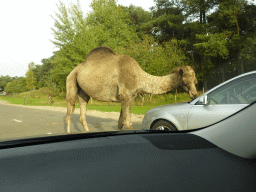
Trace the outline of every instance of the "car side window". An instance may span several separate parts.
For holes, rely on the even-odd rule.
[[[254,73],[253,75],[249,75],[245,77],[240,78],[228,83],[221,87],[215,90],[207,95],[208,99],[206,100],[208,100],[207,104],[211,105],[226,104],[249,104],[256,100],[256,76]]]

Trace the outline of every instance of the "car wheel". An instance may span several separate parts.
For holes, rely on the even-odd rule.
[[[177,131],[178,129],[171,123],[165,120],[160,120],[155,123],[154,124],[151,128],[153,130],[170,130]]]

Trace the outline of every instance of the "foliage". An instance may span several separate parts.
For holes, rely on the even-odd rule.
[[[41,60],[42,64],[43,65],[34,65],[36,66],[32,69],[36,78],[36,88],[38,89],[44,87],[48,86],[47,85],[47,82],[49,78],[52,67],[52,61],[53,57],[51,57],[47,59],[45,58]]]
[[[7,84],[8,83],[12,81],[13,79],[13,78],[7,75],[8,76],[2,76],[1,74],[0,81],[0,89],[4,90]]]
[[[86,17],[71,10],[80,10],[78,5],[71,5],[69,9],[60,3],[59,21],[54,26],[59,29],[55,39],[59,39],[60,50],[55,53],[54,68],[51,74],[53,78],[61,89],[65,89],[65,79],[71,70],[82,61],[92,48],[103,45],[111,47],[115,52],[123,54],[129,55],[135,59],[145,71],[153,75],[164,75],[170,72],[174,67],[182,65],[193,65],[196,70],[197,77],[200,83],[198,89],[202,89],[203,84],[211,72],[228,62],[232,62],[240,58],[240,65],[243,65],[246,58],[254,59],[254,38],[255,26],[251,24],[256,22],[254,14],[255,6],[249,4],[245,1],[239,0],[232,1],[210,0],[155,0],[155,6],[148,12],[139,7],[132,5],[128,7],[117,5],[115,0],[92,0],[91,5],[92,10]]]
[[[92,8],[92,12],[89,13],[86,19],[88,29],[89,29],[90,33],[94,38],[95,46],[100,46],[104,45],[112,48],[113,49],[126,46],[130,43],[134,41],[138,38],[136,34],[135,29],[132,24],[126,11],[121,7],[117,5],[115,0],[93,0],[90,6]]]
[[[181,0],[181,4],[183,5],[185,13],[185,15],[187,18],[186,20],[190,22],[197,21],[198,21],[198,17],[199,19],[200,24],[206,24],[207,13],[208,14],[209,14],[209,10],[211,10],[220,4],[221,0]]]
[[[53,32],[55,41],[51,41],[60,49],[54,53],[54,59],[52,60],[53,68],[51,72],[51,77],[56,86],[59,90],[65,90],[65,83],[67,75],[72,71],[74,67],[84,61],[90,50],[98,46],[105,45],[112,48],[114,50],[124,47],[128,45],[138,38],[136,34],[135,29],[131,24],[127,14],[121,6],[118,6],[114,0],[95,0],[90,4],[92,10],[85,19],[79,5],[70,4],[69,9],[62,3],[58,6],[59,12],[56,16]]]
[[[5,90],[9,93],[13,94],[14,93],[20,93],[28,90],[27,87],[26,82],[26,78],[24,77],[20,77],[16,79],[15,79],[12,81],[7,83],[6,88],[5,86]]]
[[[32,62],[28,64],[29,69],[28,72],[26,74],[26,84],[28,89],[30,90],[35,88],[36,86],[36,77],[33,70],[35,66],[36,65]]]
[[[65,90],[65,81],[67,76],[74,67],[83,61],[85,57],[93,47],[94,46],[90,44],[92,39],[85,23],[85,19],[79,5],[72,4],[68,7],[63,3],[59,1],[58,9],[59,13],[55,13],[57,18],[52,17],[54,20],[54,28],[52,28],[54,36],[53,44],[60,49],[54,53],[54,55],[50,61],[51,66],[50,75],[45,83],[55,90],[57,89],[61,90]]]
[[[49,105],[48,102],[49,89],[42,88],[40,89],[35,91],[31,91],[19,94],[16,95],[11,97],[9,96],[1,96],[0,99],[8,101],[8,103],[17,104],[24,104],[24,96],[25,98],[25,104],[36,106],[40,105],[41,106]],[[141,106],[141,99],[138,97],[135,101],[131,108],[131,113],[136,114],[145,114],[147,110],[157,106],[162,105],[173,103],[175,103],[175,96],[176,95],[168,93],[170,94],[156,95],[153,96],[151,101],[147,98],[145,99],[144,104],[145,105]],[[120,112],[121,108],[121,107],[120,103],[103,102],[94,100],[93,103],[89,103],[87,107],[88,110],[94,110],[106,112]],[[190,101],[190,99],[187,93],[178,93],[176,96],[176,102],[185,102]],[[52,98],[54,102],[53,101],[53,106],[64,107],[66,108],[66,101],[62,98],[61,98],[55,97],[57,98]],[[79,108],[78,102],[76,102],[76,108]]]
[[[93,48],[104,45],[113,49],[116,53],[121,54],[129,55],[134,58],[145,71],[153,75],[165,75],[171,72],[176,66],[187,65],[194,66],[199,83],[198,89],[206,88],[208,77],[221,74],[221,78],[217,77],[219,83],[227,79],[232,75],[237,75],[255,68],[256,54],[256,24],[256,6],[244,0],[154,0],[155,6],[151,7],[149,11],[145,11],[143,8],[132,5],[127,7],[120,5],[114,0],[91,0],[90,6],[91,10],[86,16],[82,11],[78,0],[77,4],[64,4],[61,0],[57,6],[57,11],[54,17],[54,25],[52,29],[54,37],[52,42],[58,49],[50,58],[42,59],[42,65],[30,66],[26,75],[27,85],[31,90],[33,86],[38,89],[43,87],[47,87],[52,91],[49,94],[58,96],[63,98],[66,90],[66,78],[71,71],[79,64],[83,62],[88,54]],[[0,76],[0,88],[5,88],[8,82],[11,82],[18,78],[4,77]],[[11,90],[15,84],[9,84],[7,88]]]
[[[135,26],[136,32],[136,33],[140,39],[142,39],[146,33],[147,29],[145,29],[144,25],[148,22],[152,20],[152,15],[150,12],[146,11],[141,7],[138,7],[131,4],[129,7],[124,6],[120,5],[119,5],[126,13],[131,22],[129,22],[131,26],[132,24],[134,28]]]
[[[161,45],[154,41],[154,38],[150,36],[145,36],[143,40],[133,43],[129,44],[126,48],[122,49],[119,49],[117,52],[121,54],[125,54],[130,56],[136,60],[143,70],[150,74],[160,76],[169,74],[175,67],[186,65],[186,59],[184,54],[177,44],[177,40],[173,39],[169,42],[165,42]]]
[[[144,29],[147,30],[147,34],[152,34],[159,43],[165,42],[168,41],[173,38],[180,39],[178,40],[182,39],[183,33],[184,28],[183,30],[182,24],[185,18],[183,14],[182,15],[183,8],[173,1],[163,0],[155,0],[156,6],[152,7],[151,10],[153,16],[151,20],[144,25]]]

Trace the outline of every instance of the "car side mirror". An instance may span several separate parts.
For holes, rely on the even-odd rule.
[[[200,97],[198,101],[200,104],[206,105],[207,103],[207,95],[203,95],[205,96]]]

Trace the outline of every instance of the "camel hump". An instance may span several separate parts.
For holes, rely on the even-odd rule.
[[[172,72],[172,73],[176,73],[180,72],[181,69],[182,71],[182,72],[186,73],[190,73],[195,74],[195,73],[192,67],[190,66],[182,66],[175,68]]]
[[[88,55],[88,56],[94,54],[115,54],[113,50],[110,48],[105,46],[102,46],[92,49]]]

